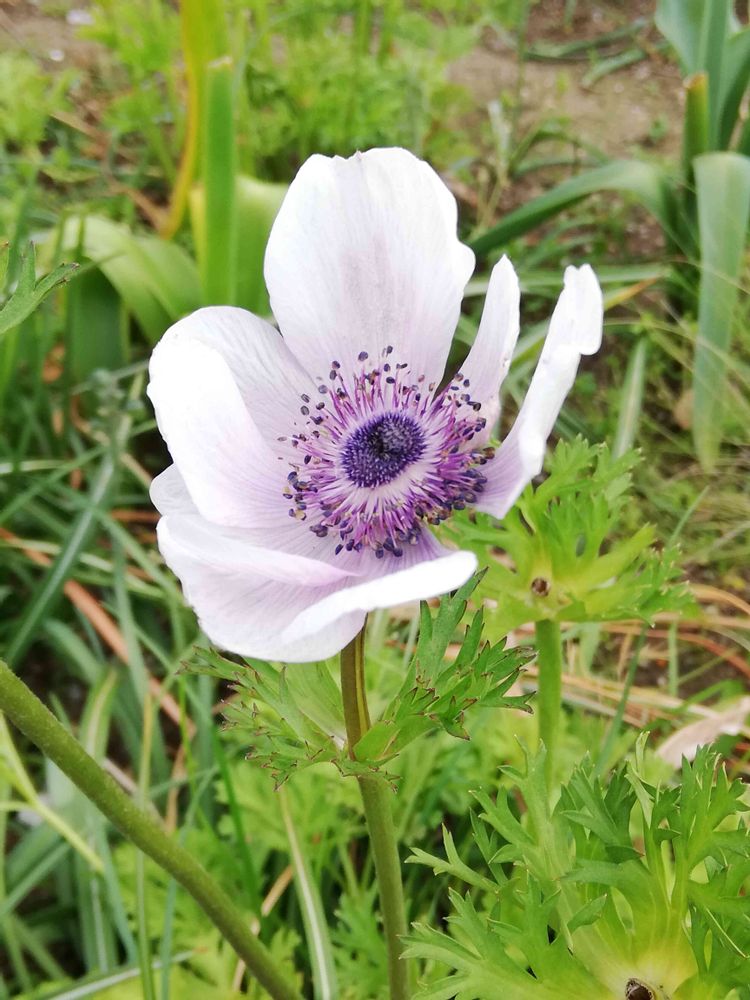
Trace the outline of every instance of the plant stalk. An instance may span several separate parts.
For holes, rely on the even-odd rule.
[[[250,931],[244,915],[197,861],[128,796],[67,731],[54,716],[4,662],[0,659],[0,709],[101,811],[121,833],[165,870],[190,893],[246,964],[248,969],[275,1000],[301,1000],[301,995],[287,975],[278,969],[272,956]]]
[[[392,810],[392,796],[386,781],[377,775],[357,777],[359,784],[376,872],[387,954],[390,992],[391,1000],[408,1000],[410,992],[408,964],[402,956],[407,929],[400,860]],[[344,714],[350,756],[356,760],[355,746],[370,727],[370,722],[366,698],[364,671],[364,644],[365,628],[341,651],[341,677]]]
[[[546,750],[545,770],[548,789],[552,786],[553,765],[559,742],[559,730],[562,707],[562,643],[559,623],[549,620],[539,620],[535,626],[538,668],[538,683],[537,706],[539,725],[539,739],[544,743]]]

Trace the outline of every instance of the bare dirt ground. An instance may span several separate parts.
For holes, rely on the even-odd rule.
[[[50,72],[56,67],[76,67],[89,71],[96,63],[100,52],[98,45],[82,38],[79,31],[80,19],[86,17],[86,3],[62,2],[56,4],[33,2],[29,0],[0,0],[0,51],[15,49],[23,51],[34,58]]]
[[[658,49],[659,35],[651,25],[636,36],[646,55],[642,61],[609,73],[588,86],[584,80],[598,56],[592,48],[564,60],[542,61],[532,55],[550,45],[596,38],[632,23],[636,18],[651,19],[655,4],[649,1],[624,5],[615,1],[578,3],[571,25],[565,28],[563,0],[543,0],[532,7],[528,29],[528,48],[532,57],[524,63],[520,86],[521,124],[529,128],[544,119],[558,119],[566,123],[582,145],[591,145],[612,156],[626,155],[646,145],[667,156],[679,148],[682,99],[682,88],[679,68]],[[497,32],[486,32],[482,44],[453,65],[452,77],[470,90],[481,108],[503,95],[515,95],[519,68],[515,39]],[[633,45],[620,39],[612,45],[621,50]]]

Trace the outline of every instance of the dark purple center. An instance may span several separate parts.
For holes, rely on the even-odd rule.
[[[420,458],[426,448],[423,432],[414,420],[405,414],[396,412],[377,416],[356,430],[347,441],[342,451],[341,461],[349,480],[360,487],[374,487],[383,485],[393,480],[408,466]]]

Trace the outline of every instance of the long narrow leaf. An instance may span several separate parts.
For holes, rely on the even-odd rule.
[[[507,215],[499,224],[473,240],[471,246],[480,258],[495,249],[503,248],[511,240],[528,232],[566,208],[595,193],[606,191],[626,192],[637,198],[659,221],[668,237],[674,240],[677,236],[675,227],[676,207],[674,194],[670,187],[668,176],[661,168],[653,164],[627,160],[617,160],[603,166],[592,169],[565,181]]]
[[[199,259],[202,267],[205,304],[234,304],[236,295],[237,258],[236,252],[237,226],[235,202],[236,150],[234,112],[234,67],[231,58],[225,57],[209,64],[206,70],[206,93],[204,127],[203,179],[206,208],[206,224],[203,229],[203,239]]]
[[[728,148],[739,117],[739,111],[742,99],[750,84],[750,26],[736,33],[727,40],[724,47],[720,99],[720,119],[718,127],[718,148],[723,149]]]
[[[166,243],[153,235],[137,236],[124,226],[97,216],[88,216],[84,219],[70,218],[63,229],[62,244],[66,249],[80,245],[87,258],[98,266],[121,297],[126,307],[151,342],[156,342],[168,325],[183,315],[201,305],[197,267],[186,252],[177,245]]]
[[[699,459],[704,468],[711,469],[715,463],[722,437],[726,392],[726,379],[731,343],[733,317],[739,289],[739,281],[747,239],[748,217],[750,213],[750,158],[734,153],[708,153],[694,161],[701,251],[701,274],[694,370],[693,435]]]
[[[203,146],[202,126],[206,96],[205,91],[205,70],[209,63],[229,53],[229,41],[226,16],[223,0],[180,0],[180,20],[183,55],[187,80],[187,121],[184,146],[177,178],[173,188],[170,207],[160,234],[167,240],[175,235],[181,225],[195,178]]]
[[[120,417],[112,439],[112,448],[103,458],[91,485],[87,505],[72,526],[64,547],[42,581],[28,605],[16,628],[13,638],[6,652],[6,659],[12,664],[21,658],[35,637],[38,629],[57,600],[65,582],[69,577],[95,526],[100,509],[105,506],[114,486],[120,454],[128,438],[132,425],[132,414],[126,409]],[[142,384],[142,376],[134,379],[130,398],[137,398]]]
[[[74,870],[78,888],[78,908],[81,927],[81,940],[87,968],[107,972],[115,967],[117,952],[106,892],[106,883],[101,874],[93,871],[80,857],[76,857]],[[99,760],[105,755],[114,694],[117,681],[117,672],[111,669],[89,693],[80,725],[80,738],[89,753]],[[92,848],[102,854],[102,847],[108,853],[105,830],[106,822],[101,815],[67,778],[56,768],[56,782],[67,785],[66,791],[71,800],[82,831]]]
[[[296,886],[302,913],[313,972],[315,1000],[335,1000],[338,992],[332,948],[318,885],[315,881],[289,806],[287,789],[281,786],[277,793],[294,868]]]
[[[620,396],[620,408],[617,427],[612,449],[613,458],[620,457],[633,446],[642,409],[648,350],[648,341],[641,337],[635,344],[631,352]]]
[[[661,33],[665,36],[677,53],[684,74],[689,75],[705,67],[700,65],[701,41],[701,29],[703,14],[707,0],[658,0],[655,18],[655,22]]]
[[[72,284],[66,297],[66,339],[65,364],[71,384],[83,382],[98,368],[114,370],[124,366],[128,361],[128,341],[127,318],[122,300],[112,285],[100,270],[90,267],[81,271],[77,280]]]
[[[701,45],[700,58],[701,64],[698,69],[707,71],[709,85],[709,129],[711,149],[716,149],[719,129],[725,44],[728,35],[730,6],[729,0],[711,0],[710,4],[705,2],[701,30]]]

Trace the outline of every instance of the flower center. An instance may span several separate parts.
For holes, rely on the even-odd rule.
[[[491,450],[472,441],[485,427],[480,403],[471,399],[469,381],[459,374],[440,392],[421,375],[413,376],[407,363],[391,360],[392,346],[385,349],[380,363],[372,368],[366,351],[359,354],[355,365],[346,373],[338,361],[332,361],[327,382],[319,378],[317,402],[304,393],[300,413],[303,419],[290,437],[278,440],[291,443],[294,453],[283,496],[290,503],[289,516],[306,523],[317,537],[337,536],[335,552],[371,550],[377,558],[403,556],[405,547],[419,543],[423,521],[436,526],[454,511],[475,503],[486,482],[481,468],[491,455]]]
[[[425,449],[424,435],[415,421],[403,413],[396,412],[381,415],[355,430],[344,446],[341,456],[341,463],[349,479],[358,487],[372,487],[381,486],[392,481],[406,468],[421,457]]]

